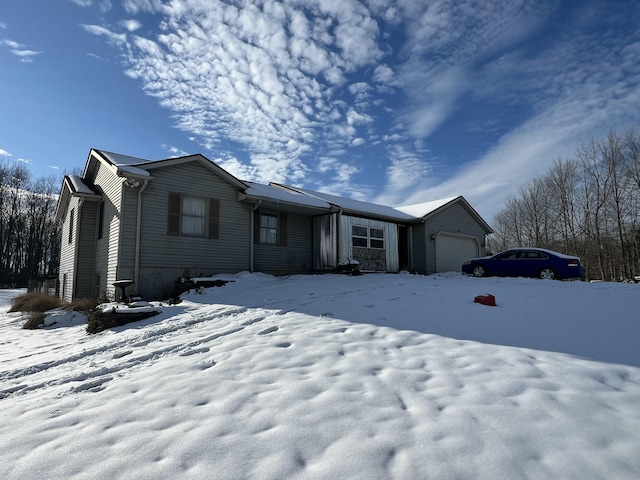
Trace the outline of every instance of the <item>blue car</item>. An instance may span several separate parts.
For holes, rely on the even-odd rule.
[[[549,250],[536,248],[513,248],[491,256],[473,259],[464,263],[462,267],[462,273],[479,277],[490,276],[525,277],[547,279],[579,279],[584,280],[585,272],[578,257],[571,256]]]

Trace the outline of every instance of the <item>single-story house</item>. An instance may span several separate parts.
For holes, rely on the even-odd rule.
[[[383,206],[275,183],[266,185],[240,180],[200,154],[154,161],[91,149],[82,175],[64,176],[55,216],[63,226],[59,278],[59,295],[64,300],[85,297],[115,297],[115,281],[132,280],[129,290],[149,299],[170,297],[179,278],[248,271],[282,274],[334,271],[341,262],[357,260],[364,271],[396,272],[404,268],[419,273],[459,270],[465,259],[485,254],[485,238],[492,230],[463,197],[399,208]]]

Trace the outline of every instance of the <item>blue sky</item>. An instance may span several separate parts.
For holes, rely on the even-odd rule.
[[[3,2],[0,17],[0,156],[10,162],[25,162],[36,176],[58,175],[82,167],[92,147],[153,160],[200,152],[240,178],[266,183],[275,181],[390,205],[403,205],[463,194],[489,223],[506,198],[534,176],[544,173],[557,158],[571,156],[580,142],[640,125],[640,3],[636,1],[564,1],[286,0],[282,1],[148,0],[23,0]]]

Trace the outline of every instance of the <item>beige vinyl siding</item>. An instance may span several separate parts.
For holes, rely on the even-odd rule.
[[[440,232],[456,233],[476,237],[478,241],[478,245],[483,245],[485,238],[485,232],[483,228],[467,210],[459,203],[455,203],[442,211],[427,219],[424,225],[425,230],[426,252],[426,273],[435,273],[437,269],[436,260],[436,242],[431,239],[432,235],[436,235]],[[480,255],[485,253],[481,250]]]
[[[287,246],[255,244],[254,249],[254,271],[279,274],[312,272],[312,217],[287,213]],[[272,213],[266,210],[265,213]]]
[[[119,249],[122,186],[123,178],[117,177],[112,168],[100,162],[97,168],[95,178],[88,180],[102,190],[104,203],[103,236],[96,242],[96,252],[95,273],[100,275],[100,289],[99,295],[106,295],[110,298],[114,298],[115,290],[112,284],[116,281]]]
[[[140,252],[139,293],[148,298],[165,298],[172,293],[176,279],[185,274],[193,276],[244,271],[250,269],[250,205],[237,202],[237,190],[225,180],[196,162],[149,170],[153,178],[144,191],[142,197],[141,240],[143,247]],[[168,207],[169,192],[219,200],[219,239],[200,237],[167,235]]]
[[[76,234],[74,231],[71,235],[72,242],[69,242],[70,228],[70,217],[72,210],[74,213],[74,228],[77,223],[77,210],[79,203],[78,197],[71,197],[62,224],[61,250],[60,255],[59,280],[60,284],[59,289],[59,295],[62,301],[71,301],[73,294],[73,281],[75,273],[75,256]]]

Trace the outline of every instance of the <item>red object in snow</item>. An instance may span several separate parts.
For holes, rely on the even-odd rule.
[[[479,303],[485,305],[492,306],[496,306],[496,302],[494,296],[490,294],[486,294],[484,295],[480,295],[475,297],[474,300],[475,303]]]

